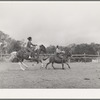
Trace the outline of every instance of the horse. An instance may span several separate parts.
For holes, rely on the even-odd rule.
[[[64,67],[64,62],[68,67],[70,70],[70,67],[68,63],[68,54],[66,57],[66,54],[62,55],[62,59],[58,57],[57,56],[55,53],[53,56],[52,54],[49,58],[48,56],[49,60],[49,62],[47,63],[45,68],[47,69],[47,67],[51,62],[53,69],[55,69],[54,64],[54,63],[61,64],[62,64],[62,69],[66,69]]]
[[[31,54],[31,58],[29,58],[30,56],[30,54],[25,47],[20,49],[16,54],[15,60],[17,60],[15,61],[19,63],[17,64],[19,64],[21,69],[24,70],[28,67],[27,65],[22,62],[25,60],[31,60],[33,63],[33,61],[39,63],[40,61],[43,68],[42,58],[41,60],[39,57],[40,53],[46,54],[44,53],[46,53],[46,49],[44,45],[40,45],[40,47],[39,45],[37,49],[37,46],[35,50],[33,50],[33,52]],[[24,69],[22,66],[22,65],[25,67]],[[12,60],[12,62],[13,62],[13,61]]]

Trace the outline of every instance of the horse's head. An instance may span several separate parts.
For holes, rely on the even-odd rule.
[[[44,45],[40,45],[40,51],[43,51],[41,52],[46,53],[46,47]]]
[[[63,57],[63,59],[67,60],[71,57],[71,53],[70,52],[62,51],[61,54]]]

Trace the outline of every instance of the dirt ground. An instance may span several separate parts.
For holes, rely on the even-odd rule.
[[[45,89],[49,88],[53,89],[57,88],[70,89],[77,88],[75,89],[84,88],[86,89],[91,88],[100,88],[100,63],[69,63],[69,64],[71,68],[70,70],[67,66],[66,64],[65,66],[65,70],[62,70],[61,68],[61,64],[55,64],[53,65],[57,68],[56,69],[55,71],[49,64],[48,69],[42,68],[41,69],[40,64],[36,65],[37,66],[32,66],[32,62],[25,62],[29,67],[24,71],[22,71],[17,63],[5,62],[0,62],[0,88],[15,88],[13,89],[22,88],[27,89],[27,88],[31,89],[32,88],[38,89],[40,88]],[[46,63],[47,62],[44,62],[44,67]]]

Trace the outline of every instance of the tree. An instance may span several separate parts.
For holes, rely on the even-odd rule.
[[[12,40],[8,47],[10,47],[8,49],[8,53],[10,53],[14,51],[19,51],[21,49],[21,45],[20,41]]]
[[[51,45],[48,47],[47,48],[47,53],[51,54],[55,53],[56,49],[55,46]]]
[[[94,47],[88,44],[83,44],[85,43],[81,44],[80,44],[76,46],[73,52],[73,54],[85,54],[83,53],[90,54],[96,54],[96,50],[93,48]]]
[[[3,41],[7,42],[7,48],[6,48],[8,53],[14,52],[13,51],[17,51],[21,49],[21,46],[24,46],[25,43],[24,43],[24,40],[21,40],[21,41],[13,39],[11,37],[9,37],[9,35],[5,34],[4,32],[0,31],[0,42],[3,43]],[[2,49],[1,46],[0,49]],[[3,51],[1,50],[1,51]]]

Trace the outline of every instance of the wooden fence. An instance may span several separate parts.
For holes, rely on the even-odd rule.
[[[1,52],[0,57],[0,58],[7,57],[11,56],[9,55],[11,54],[2,54]]]
[[[71,59],[80,59],[80,58],[84,59],[84,61],[85,63],[87,58],[93,59],[91,60],[94,61],[100,62],[100,55],[95,55],[83,54],[72,54],[70,58],[69,56],[69,62],[71,62]],[[0,57],[1,58],[6,57],[10,57],[10,54],[2,54],[1,52]],[[44,55],[50,56],[51,55],[55,55],[53,54],[46,54]],[[42,53],[41,56],[43,55]]]
[[[91,59],[92,62],[100,62],[100,55],[95,55],[83,54],[74,54],[69,58],[71,59],[75,58],[73,59],[84,59],[84,63],[85,61],[86,63],[87,59]]]

